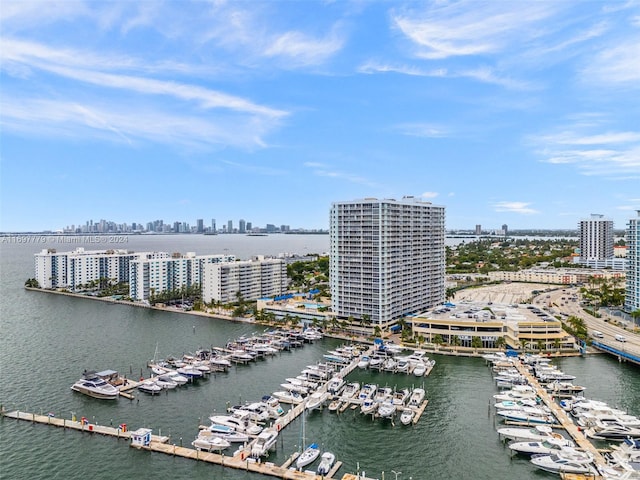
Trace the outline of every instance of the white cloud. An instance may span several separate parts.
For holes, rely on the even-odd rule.
[[[315,65],[322,64],[342,48],[344,43],[343,39],[339,38],[333,34],[323,39],[316,39],[297,31],[291,31],[276,36],[264,51],[264,55],[268,57],[280,57],[286,60],[289,66],[296,66]]]
[[[635,89],[640,88],[640,35],[633,36],[601,50],[594,58],[589,58],[588,62],[581,73],[581,77],[585,82],[598,84],[613,85]]]
[[[482,55],[501,51],[514,42],[521,42],[527,38],[534,37],[540,33],[537,24],[553,15],[558,8],[551,2],[523,3],[495,2],[481,3],[464,1],[452,3],[433,3],[423,12],[415,10],[393,16],[392,22],[406,37],[414,43],[417,49],[416,55],[421,58],[430,59],[442,59],[455,56]]]
[[[502,201],[500,202],[496,202],[493,206],[496,212],[506,212],[517,213],[527,215],[536,214],[541,212],[529,207],[532,204],[527,202],[509,201]]]
[[[438,196],[439,194],[438,192],[434,192],[426,191],[428,192],[423,192],[420,196],[423,198],[434,198]]]
[[[535,147],[545,163],[575,165],[583,175],[594,176],[596,175],[618,180],[640,178],[640,131],[606,131],[602,119],[599,123],[594,115],[591,123],[584,124],[580,123],[572,128],[564,129],[559,132],[530,138]],[[592,133],[595,129],[599,133]]]
[[[426,138],[441,138],[449,136],[451,135],[448,129],[442,126],[436,124],[422,123],[408,123],[399,125],[395,128],[404,135]]]
[[[305,162],[304,165],[313,170],[313,174],[320,177],[324,177],[347,181],[351,183],[365,185],[371,187],[376,187],[379,185],[364,177],[334,169],[327,165],[316,162]]]

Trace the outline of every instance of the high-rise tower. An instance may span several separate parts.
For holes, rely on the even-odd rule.
[[[333,312],[338,318],[369,319],[373,326],[387,327],[406,315],[421,312],[445,300],[444,280],[445,276],[445,208],[409,196],[398,201],[392,200],[365,199],[333,203],[330,215],[330,280]]]

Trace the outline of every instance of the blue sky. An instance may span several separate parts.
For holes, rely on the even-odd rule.
[[[55,229],[102,218],[122,222],[217,220],[219,226],[229,219],[326,229],[331,202],[366,197],[399,198],[405,195],[421,196],[447,208],[447,228],[500,228],[575,228],[578,221],[592,213],[606,214],[621,229],[640,207],[640,3],[623,1],[455,2],[282,1],[46,2],[3,0],[0,12],[2,27],[0,51],[1,199],[0,231]]]

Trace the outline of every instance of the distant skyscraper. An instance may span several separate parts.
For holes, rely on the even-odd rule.
[[[246,225],[246,230],[250,232],[251,230],[252,232],[252,222],[247,222]]]
[[[227,227],[227,233],[233,233],[233,222],[232,220],[228,220]]]
[[[216,233],[215,232],[217,231],[216,224],[216,220],[214,219],[211,220],[211,224],[212,232]]]
[[[275,225],[271,224],[267,224],[266,226],[266,230],[268,233],[272,233],[276,232],[276,228]]]
[[[204,231],[204,223],[203,219],[197,219],[197,233],[203,233]]]
[[[410,197],[406,197],[399,201],[391,200],[365,199],[333,203],[330,215],[330,282],[333,313],[339,318],[369,319],[373,326],[387,327],[405,316],[421,312],[444,301],[445,297],[444,281],[445,277],[445,208]]]
[[[240,219],[239,222],[239,227],[238,229],[239,233],[246,233],[246,223],[244,219]]]
[[[582,261],[610,259],[614,257],[614,246],[613,221],[599,214],[592,214],[590,218],[581,220],[579,224],[580,240],[580,256]]]
[[[626,242],[627,244],[627,258],[628,262],[626,276],[626,285],[625,310],[629,312],[640,310],[640,209],[637,212],[637,218],[630,219],[627,228]]]
[[[480,224],[477,224],[475,227],[475,234],[477,235],[481,235],[482,231],[482,228]]]
[[[507,224],[503,224],[502,227],[502,229],[504,236],[508,236],[508,226]]]

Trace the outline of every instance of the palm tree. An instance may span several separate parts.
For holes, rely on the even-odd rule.
[[[473,336],[471,342],[471,344],[472,348],[477,349],[482,347],[482,342],[481,338],[477,336]]]
[[[499,336],[495,341],[494,343],[495,347],[500,349],[505,347],[504,346],[506,345],[506,341],[504,337],[503,336]]]

